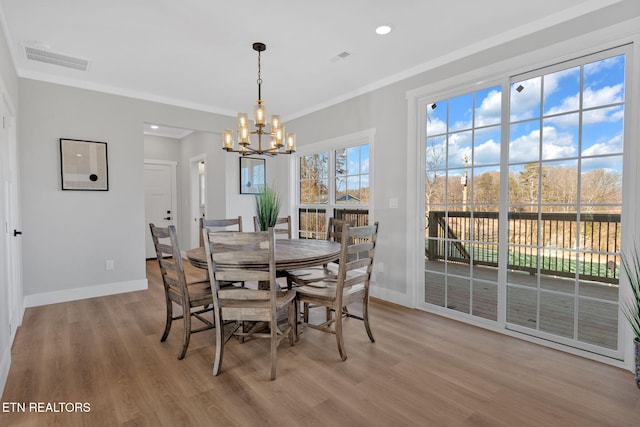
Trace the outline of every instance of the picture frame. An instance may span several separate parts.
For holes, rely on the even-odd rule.
[[[240,157],[239,180],[240,194],[261,194],[264,190],[266,179],[266,168],[265,159],[246,157]]]
[[[63,190],[98,191],[108,191],[109,187],[108,180],[107,142],[103,142],[60,138],[61,185]]]

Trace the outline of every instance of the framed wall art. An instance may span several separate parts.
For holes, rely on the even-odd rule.
[[[62,185],[62,190],[78,190],[101,191],[108,191],[108,173],[107,150],[107,142],[101,142],[60,138],[60,153]]]
[[[259,194],[263,192],[265,181],[265,159],[245,157],[240,157],[240,171],[239,175],[240,187],[240,194]]]

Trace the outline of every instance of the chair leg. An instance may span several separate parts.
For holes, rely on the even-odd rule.
[[[270,347],[271,351],[270,360],[271,360],[270,375],[270,379],[273,380],[276,378],[276,374],[277,362],[276,355],[278,343],[278,339],[277,334],[278,330],[277,321],[273,318],[270,327],[270,339],[271,343]]]
[[[179,360],[183,359],[185,355],[190,341],[191,325],[191,312],[190,307],[183,305],[183,316],[184,330],[183,335],[182,346],[179,354],[178,355]]]
[[[163,334],[161,338],[161,342],[165,342],[168,337],[171,327],[173,318],[173,314],[172,310],[173,308],[173,304],[167,297],[166,302],[166,320],[165,329]]]
[[[213,376],[217,376],[221,370],[221,366],[223,357],[223,352],[225,343],[224,340],[224,325],[221,318],[214,313],[215,321],[216,350],[213,371]]]
[[[340,307],[335,309],[335,332],[338,348],[341,358],[343,361],[347,359],[347,355],[344,346],[343,332],[342,323],[343,318],[342,313],[342,307]]]
[[[298,308],[295,298],[289,305],[288,310],[289,340],[290,346],[294,346],[297,339],[298,312]]]
[[[363,302],[363,319],[366,331],[368,335],[371,342],[375,342],[375,339],[372,333],[370,326],[368,314],[369,309],[368,298],[365,298]]]
[[[309,303],[305,302],[303,304],[303,321],[304,323],[308,323],[309,321]]]
[[[295,340],[298,341],[301,333],[301,329],[300,331],[301,326],[300,321],[301,323],[300,316],[300,303],[299,301],[296,297],[294,300],[295,320],[296,318],[295,329]]]

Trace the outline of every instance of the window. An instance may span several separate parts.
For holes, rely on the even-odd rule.
[[[424,283],[420,295],[427,309],[448,314],[461,319],[496,323],[504,328],[605,356],[620,358],[619,302],[620,244],[625,224],[621,223],[625,100],[625,79],[628,48],[617,48],[503,79],[500,85],[421,100],[425,224],[424,237]]]
[[[427,226],[425,232],[425,302],[489,320],[497,320],[497,287],[498,227],[501,130],[501,103],[502,91],[500,86],[494,86],[428,104],[426,108],[425,171],[425,217]]]
[[[604,53],[518,77],[510,86],[509,200],[508,205],[509,219],[507,281],[507,327],[546,337],[548,333],[575,342],[577,347],[597,346],[616,351],[618,343],[618,288],[621,229],[625,54]]]
[[[297,167],[297,196],[298,234],[299,238],[326,238],[326,225],[329,216],[347,219],[354,219],[357,225],[368,225],[371,199],[370,188],[371,171],[370,166],[370,154],[372,131],[364,135],[352,136],[336,141],[320,144],[325,149],[309,150],[296,157]]]

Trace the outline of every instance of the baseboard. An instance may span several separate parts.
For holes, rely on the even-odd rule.
[[[407,307],[413,308],[411,298],[411,296],[404,293],[393,291],[377,286],[373,282],[370,287],[370,293],[371,297],[373,297]]]
[[[10,346],[4,349],[4,351],[0,360],[0,397],[2,396],[6,385],[6,381],[7,381],[11,363],[11,350]]]
[[[141,280],[120,282],[98,285],[88,287],[78,288],[28,295],[24,296],[24,308],[78,300],[130,292],[135,291],[146,290],[148,287],[147,279]]]

